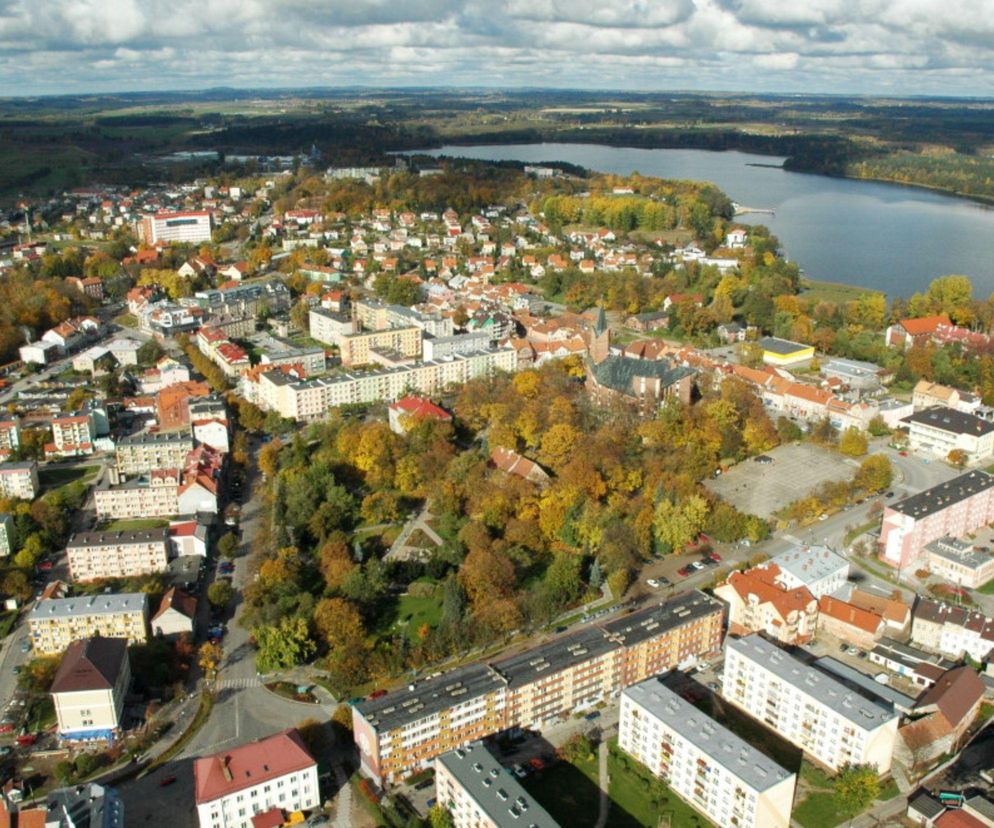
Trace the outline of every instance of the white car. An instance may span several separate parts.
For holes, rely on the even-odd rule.
[[[654,588],[660,588],[660,583],[657,579],[649,578],[646,582],[649,587]]]

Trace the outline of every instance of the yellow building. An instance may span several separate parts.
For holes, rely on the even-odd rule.
[[[812,360],[816,354],[813,346],[773,337],[766,337],[758,341],[763,351],[763,363],[779,367],[794,366]]]
[[[62,653],[74,640],[96,637],[127,639],[128,644],[144,644],[147,640],[148,596],[142,593],[106,594],[56,599],[44,599],[38,602],[28,616],[28,628],[35,656],[47,656]]]

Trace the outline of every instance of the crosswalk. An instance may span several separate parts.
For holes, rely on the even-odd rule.
[[[221,678],[216,683],[217,689],[232,689],[258,687],[262,685],[261,680],[257,677],[250,677],[248,678]]]

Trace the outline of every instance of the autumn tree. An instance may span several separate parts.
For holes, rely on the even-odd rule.
[[[338,591],[356,567],[345,534],[340,532],[332,535],[322,544],[319,553],[319,567],[329,590]]]
[[[869,492],[877,492],[887,488],[891,484],[893,472],[890,460],[884,454],[874,454],[864,459],[854,479],[855,486]]]
[[[220,609],[226,607],[231,601],[234,596],[234,590],[230,582],[223,580],[217,580],[208,587],[207,596],[209,603],[214,607]]]
[[[198,665],[209,680],[214,678],[223,656],[223,652],[220,645],[209,642],[205,642],[199,649],[197,655],[198,661]]]
[[[854,457],[858,457],[866,454],[868,446],[867,438],[865,433],[855,427],[850,427],[841,434],[838,444],[838,450],[843,454]]]
[[[298,617],[283,617],[277,625],[265,625],[254,628],[253,632],[257,645],[256,664],[260,673],[268,673],[279,670],[289,669],[302,663],[314,655],[315,647],[306,619]]]
[[[709,507],[707,501],[699,495],[693,495],[678,503],[664,497],[656,507],[653,524],[656,540],[661,544],[671,550],[678,550],[693,541],[703,529],[709,513]]]
[[[880,795],[880,786],[879,775],[875,767],[870,765],[846,765],[835,777],[833,785],[833,798],[841,810],[851,814],[858,814],[865,810]]]
[[[952,465],[959,469],[961,469],[965,467],[969,460],[969,456],[966,451],[959,449],[952,449],[947,456],[947,461]]]
[[[274,476],[278,472],[279,453],[283,446],[282,442],[278,439],[273,439],[262,447],[259,452],[258,459],[258,466],[261,472],[268,477]]]

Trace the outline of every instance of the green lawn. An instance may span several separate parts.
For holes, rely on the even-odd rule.
[[[608,820],[608,825],[637,828],[655,828],[663,818],[668,818],[670,826],[684,828],[703,828],[714,824],[689,805],[633,758],[627,757],[613,744],[608,764],[610,782],[609,793],[612,804]]]
[[[7,638],[17,619],[19,613],[15,610],[0,613],[0,639]]]
[[[801,298],[807,300],[824,301],[838,304],[857,299],[863,294],[877,294],[881,292],[861,287],[845,284],[824,281],[804,280],[802,283]]]
[[[832,780],[821,770],[805,762],[800,768],[800,776],[803,781],[815,789],[800,802],[795,804],[792,813],[792,819],[803,828],[835,828],[860,813],[841,808],[836,803],[832,789]],[[895,798],[900,792],[894,779],[888,779],[882,785],[877,801],[885,801]]]
[[[39,469],[39,483],[42,488],[47,488],[65,485],[74,482],[83,480],[97,473],[100,469],[100,465],[88,465],[78,467],[53,469],[43,468]]]
[[[394,617],[394,626],[403,632],[412,643],[418,643],[418,630],[425,624],[432,628],[437,627],[442,615],[442,599],[440,595],[429,597],[417,597],[409,595],[403,595],[399,597]]]
[[[143,519],[124,519],[113,521],[103,527],[103,531],[132,531],[161,528],[169,526],[169,521],[165,519],[149,518]]]
[[[979,588],[976,591],[987,595],[994,594],[994,578],[984,584]]]

